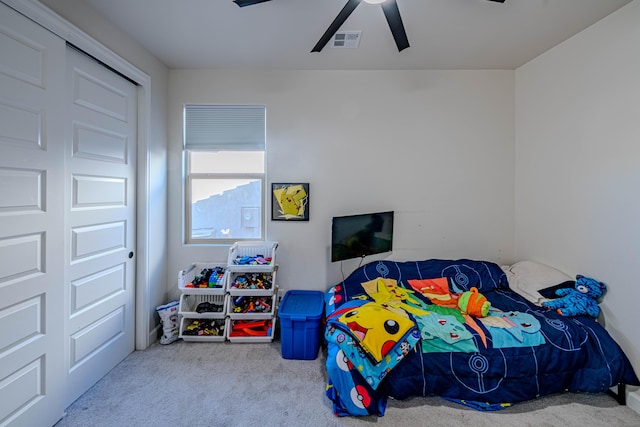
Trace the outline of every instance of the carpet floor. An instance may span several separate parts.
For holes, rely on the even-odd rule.
[[[414,398],[403,401],[390,400],[384,417],[337,417],[333,415],[330,402],[324,393],[326,381],[325,356],[322,349],[317,359],[310,361],[282,359],[280,342],[243,344],[233,343],[198,343],[178,341],[168,345],[155,344],[145,350],[132,353],[69,407],[55,427],[190,426],[306,426],[445,426],[449,427],[554,426],[570,427],[611,426],[640,426],[640,414],[625,406],[621,406],[609,395],[568,393],[545,397],[517,404],[498,412],[480,412],[436,397]]]

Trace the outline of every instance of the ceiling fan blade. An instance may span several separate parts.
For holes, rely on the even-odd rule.
[[[488,0],[491,1],[496,2],[503,3],[506,1],[504,0]]]
[[[320,52],[323,48],[343,24],[353,11],[361,2],[363,0],[348,0],[347,4],[343,8],[339,13],[315,46],[314,47],[311,52]]]
[[[233,0],[239,7],[243,7],[252,5],[268,1],[271,1],[269,0]]]
[[[401,51],[409,47],[409,43],[396,0],[392,0],[381,4],[383,11],[388,23],[399,51]]]

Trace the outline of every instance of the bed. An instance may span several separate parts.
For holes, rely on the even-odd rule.
[[[597,320],[586,316],[566,317],[538,305],[510,288],[507,271],[495,263],[470,260],[432,260],[414,262],[376,261],[361,266],[341,282],[331,287],[325,294],[326,321],[324,335],[327,351],[327,395],[332,402],[333,410],[337,416],[384,415],[388,398],[405,399],[414,396],[438,396],[480,410],[498,410],[518,402],[565,391],[595,393],[608,392],[610,388],[626,384],[640,385],[629,361],[619,346]],[[462,296],[469,298],[466,312],[459,310]]]

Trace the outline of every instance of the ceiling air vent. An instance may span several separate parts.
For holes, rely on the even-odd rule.
[[[358,48],[361,37],[361,31],[340,31],[335,33],[334,37],[332,38],[331,47],[336,48]]]

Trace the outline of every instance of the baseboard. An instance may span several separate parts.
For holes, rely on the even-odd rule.
[[[626,402],[627,406],[639,414],[640,414],[640,390],[635,390],[637,391],[632,391],[627,394],[627,400]]]
[[[149,335],[148,341],[149,345],[150,346],[154,344],[158,341],[158,337],[160,332],[161,325],[157,325],[156,327],[152,329]]]

